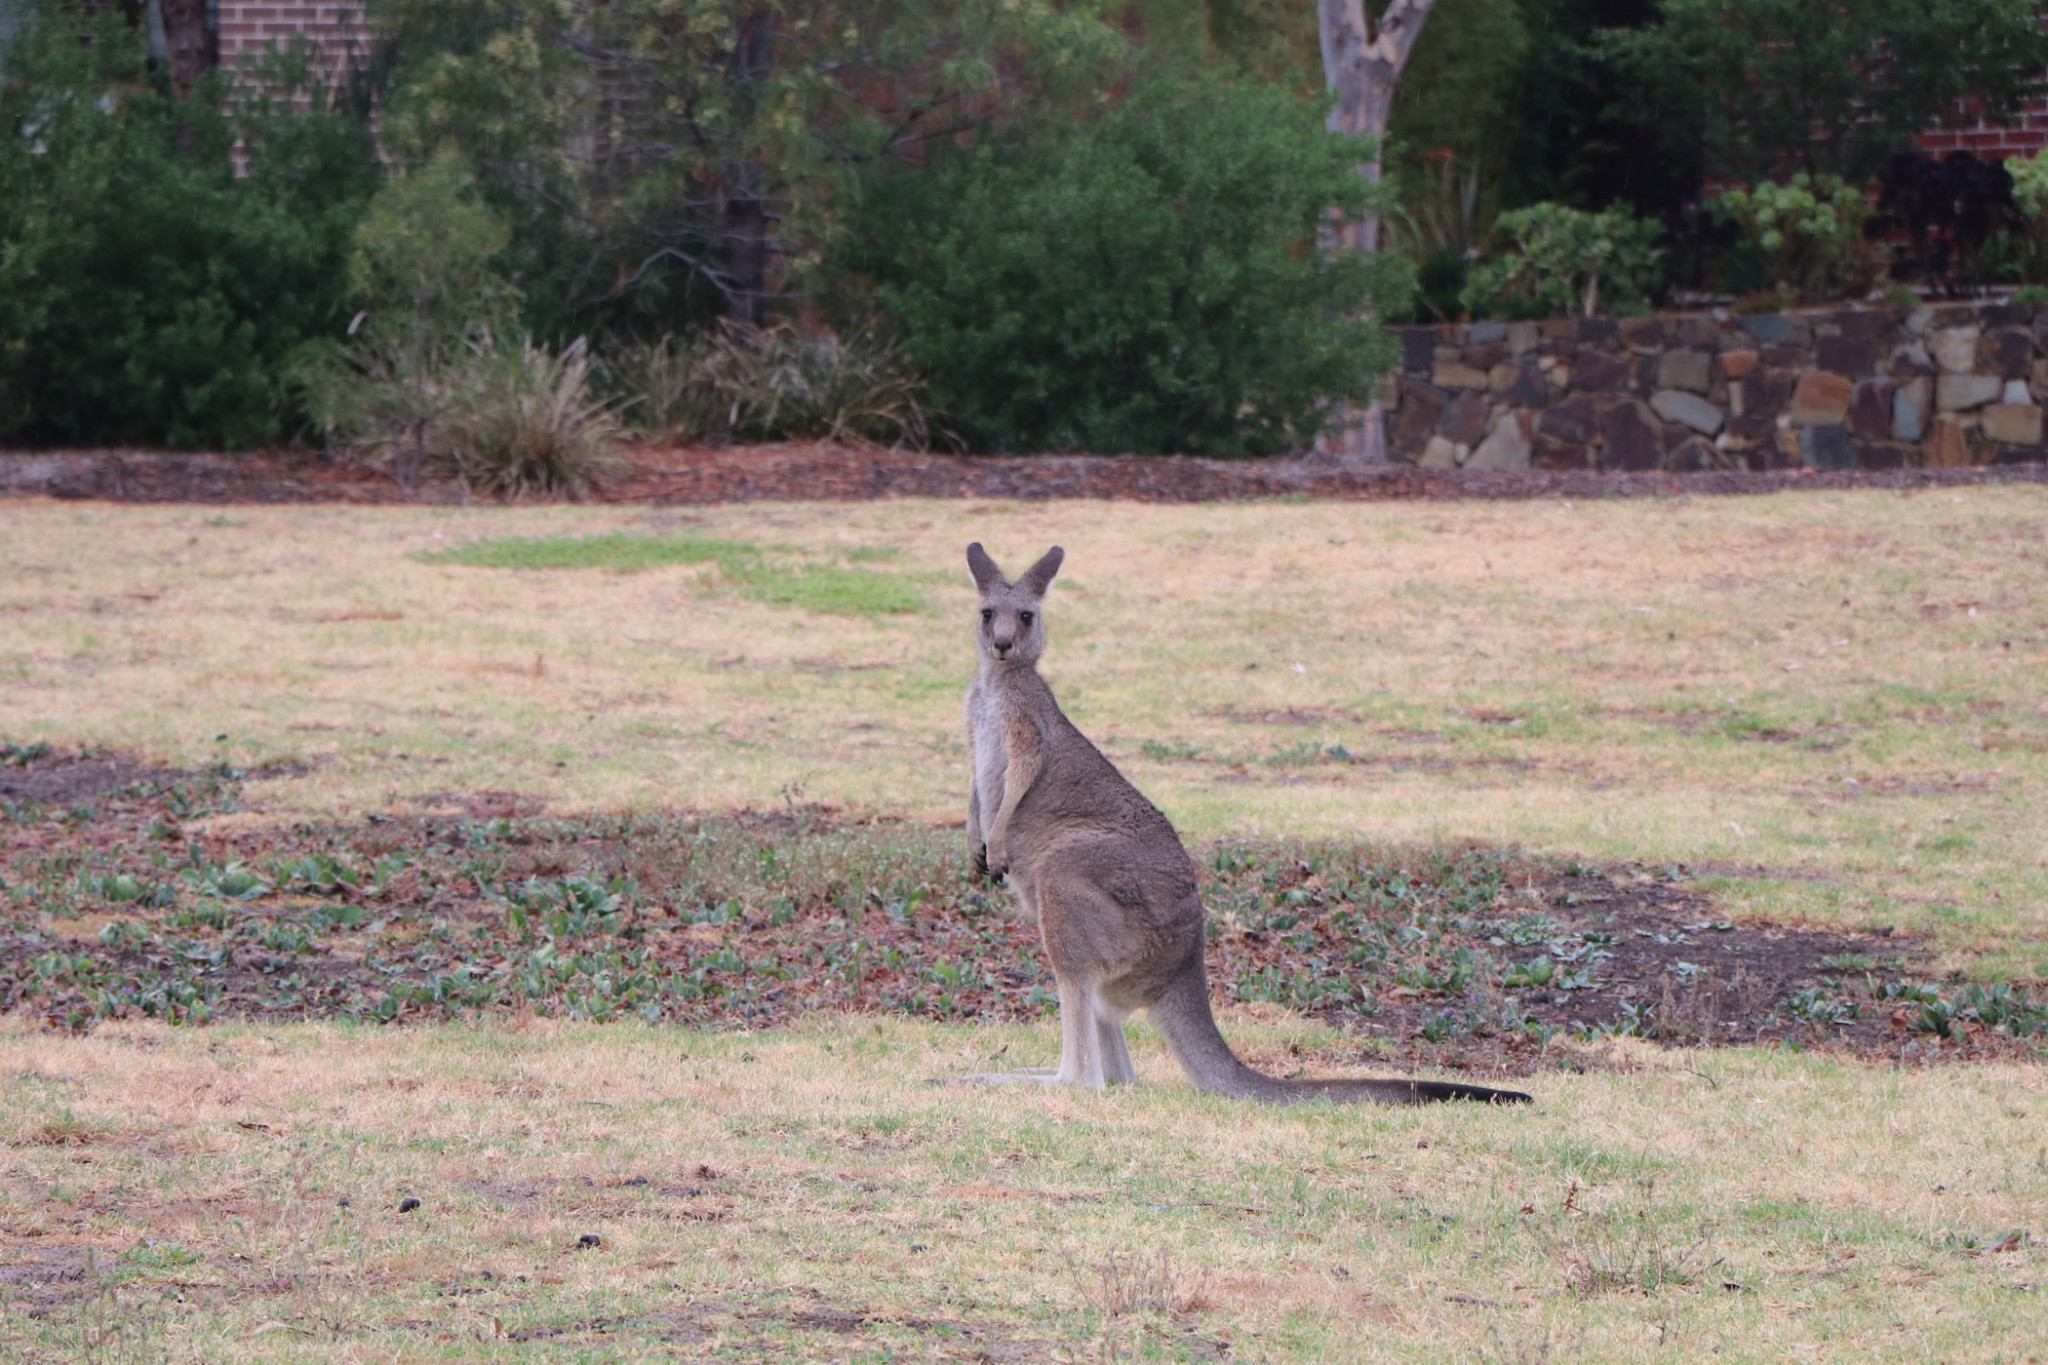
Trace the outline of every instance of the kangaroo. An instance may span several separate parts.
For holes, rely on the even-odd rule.
[[[1189,1079],[1201,1090],[1272,1104],[1317,1100],[1403,1104],[1460,1099],[1505,1103],[1529,1102],[1526,1094],[1471,1085],[1403,1079],[1281,1080],[1243,1064],[1222,1036],[1211,1011],[1204,953],[1205,921],[1195,866],[1170,823],[1066,717],[1035,667],[1046,645],[1041,603],[1065,555],[1056,545],[1012,584],[978,542],[967,546],[967,561],[979,594],[978,672],[965,697],[972,776],[967,825],[976,869],[1006,880],[1028,916],[1036,917],[1058,987],[1062,1044],[1059,1068],[966,1077],[971,1081],[1033,1081],[1098,1087],[1137,1081],[1121,1024],[1130,1014],[1145,1009]]]

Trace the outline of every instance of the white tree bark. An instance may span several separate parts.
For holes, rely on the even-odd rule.
[[[1330,132],[1371,136],[1372,148],[1359,170],[1366,180],[1377,185],[1382,175],[1381,144],[1387,130],[1396,84],[1435,0],[1391,0],[1376,21],[1368,16],[1365,0],[1317,0],[1320,44],[1326,83],[1337,97],[1326,124]],[[1347,410],[1339,410],[1324,447],[1346,465],[1381,463],[1386,460],[1384,411],[1375,400],[1354,420]],[[1339,245],[1362,250],[1379,249],[1380,217],[1372,212],[1342,226],[1337,235]]]

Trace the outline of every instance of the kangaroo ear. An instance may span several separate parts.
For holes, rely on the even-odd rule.
[[[985,593],[995,587],[1003,586],[1005,581],[998,567],[979,542],[968,545],[966,552],[967,562],[978,590]]]
[[[1054,546],[1018,579],[1018,586],[1041,598],[1045,594],[1063,561],[1064,551],[1060,546]]]

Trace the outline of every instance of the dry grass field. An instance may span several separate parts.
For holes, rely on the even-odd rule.
[[[547,822],[777,813],[793,827],[929,830],[961,819],[959,696],[972,666],[963,544],[979,538],[1013,570],[1057,540],[1069,557],[1049,604],[1048,674],[1069,712],[1198,845],[1290,839],[1414,853],[1468,848],[1683,887],[1732,923],[1846,930],[1911,944],[1916,981],[2011,985],[2037,1002],[2048,956],[2048,493],[2018,487],[1712,500],[1497,504],[899,503],[712,508],[203,508],[0,502],[0,746],[26,772],[43,745],[232,782],[234,794],[174,829],[108,824],[90,801],[6,804],[22,849],[0,886],[19,988],[182,915],[185,951],[255,932],[304,953],[272,906],[386,903],[308,872],[235,889],[226,852],[334,830],[481,831],[516,844]],[[0,1354],[38,1360],[832,1359],[836,1360],[2041,1359],[2048,1336],[2048,1083],[2034,1034],[1959,1064],[1936,1045],[1902,1066],[1815,1047],[1676,1050],[1633,1038],[1544,1036],[1526,1110],[1251,1112],[1192,1093],[1139,1028],[1140,1089],[1102,1096],[931,1088],[926,1079],[1053,1051],[1052,1027],[833,1010],[765,1030],[566,1020],[548,1010],[446,1009],[431,1026],[250,1017],[176,1028],[126,1010],[66,1033],[23,1004],[0,1031]],[[1225,1026],[1268,1069],[1359,1069],[1358,1039],[1286,1008],[1237,1003]],[[506,896],[477,871],[461,914],[408,911],[407,948],[485,932],[473,916]],[[672,923],[676,939],[744,949],[751,921],[737,912]],[[328,917],[326,960],[365,958],[351,921]],[[148,881],[160,857],[162,899],[110,890],[116,867]],[[217,861],[178,868],[186,840],[209,840]],[[919,834],[890,866],[929,866]]]

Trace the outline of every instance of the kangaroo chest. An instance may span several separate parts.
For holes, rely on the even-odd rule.
[[[1018,722],[1031,723],[1030,713],[1010,691],[978,679],[967,695],[966,718],[974,767],[973,780],[978,802],[986,820],[1000,807],[1005,795],[1004,776],[1009,760],[1009,736]]]

